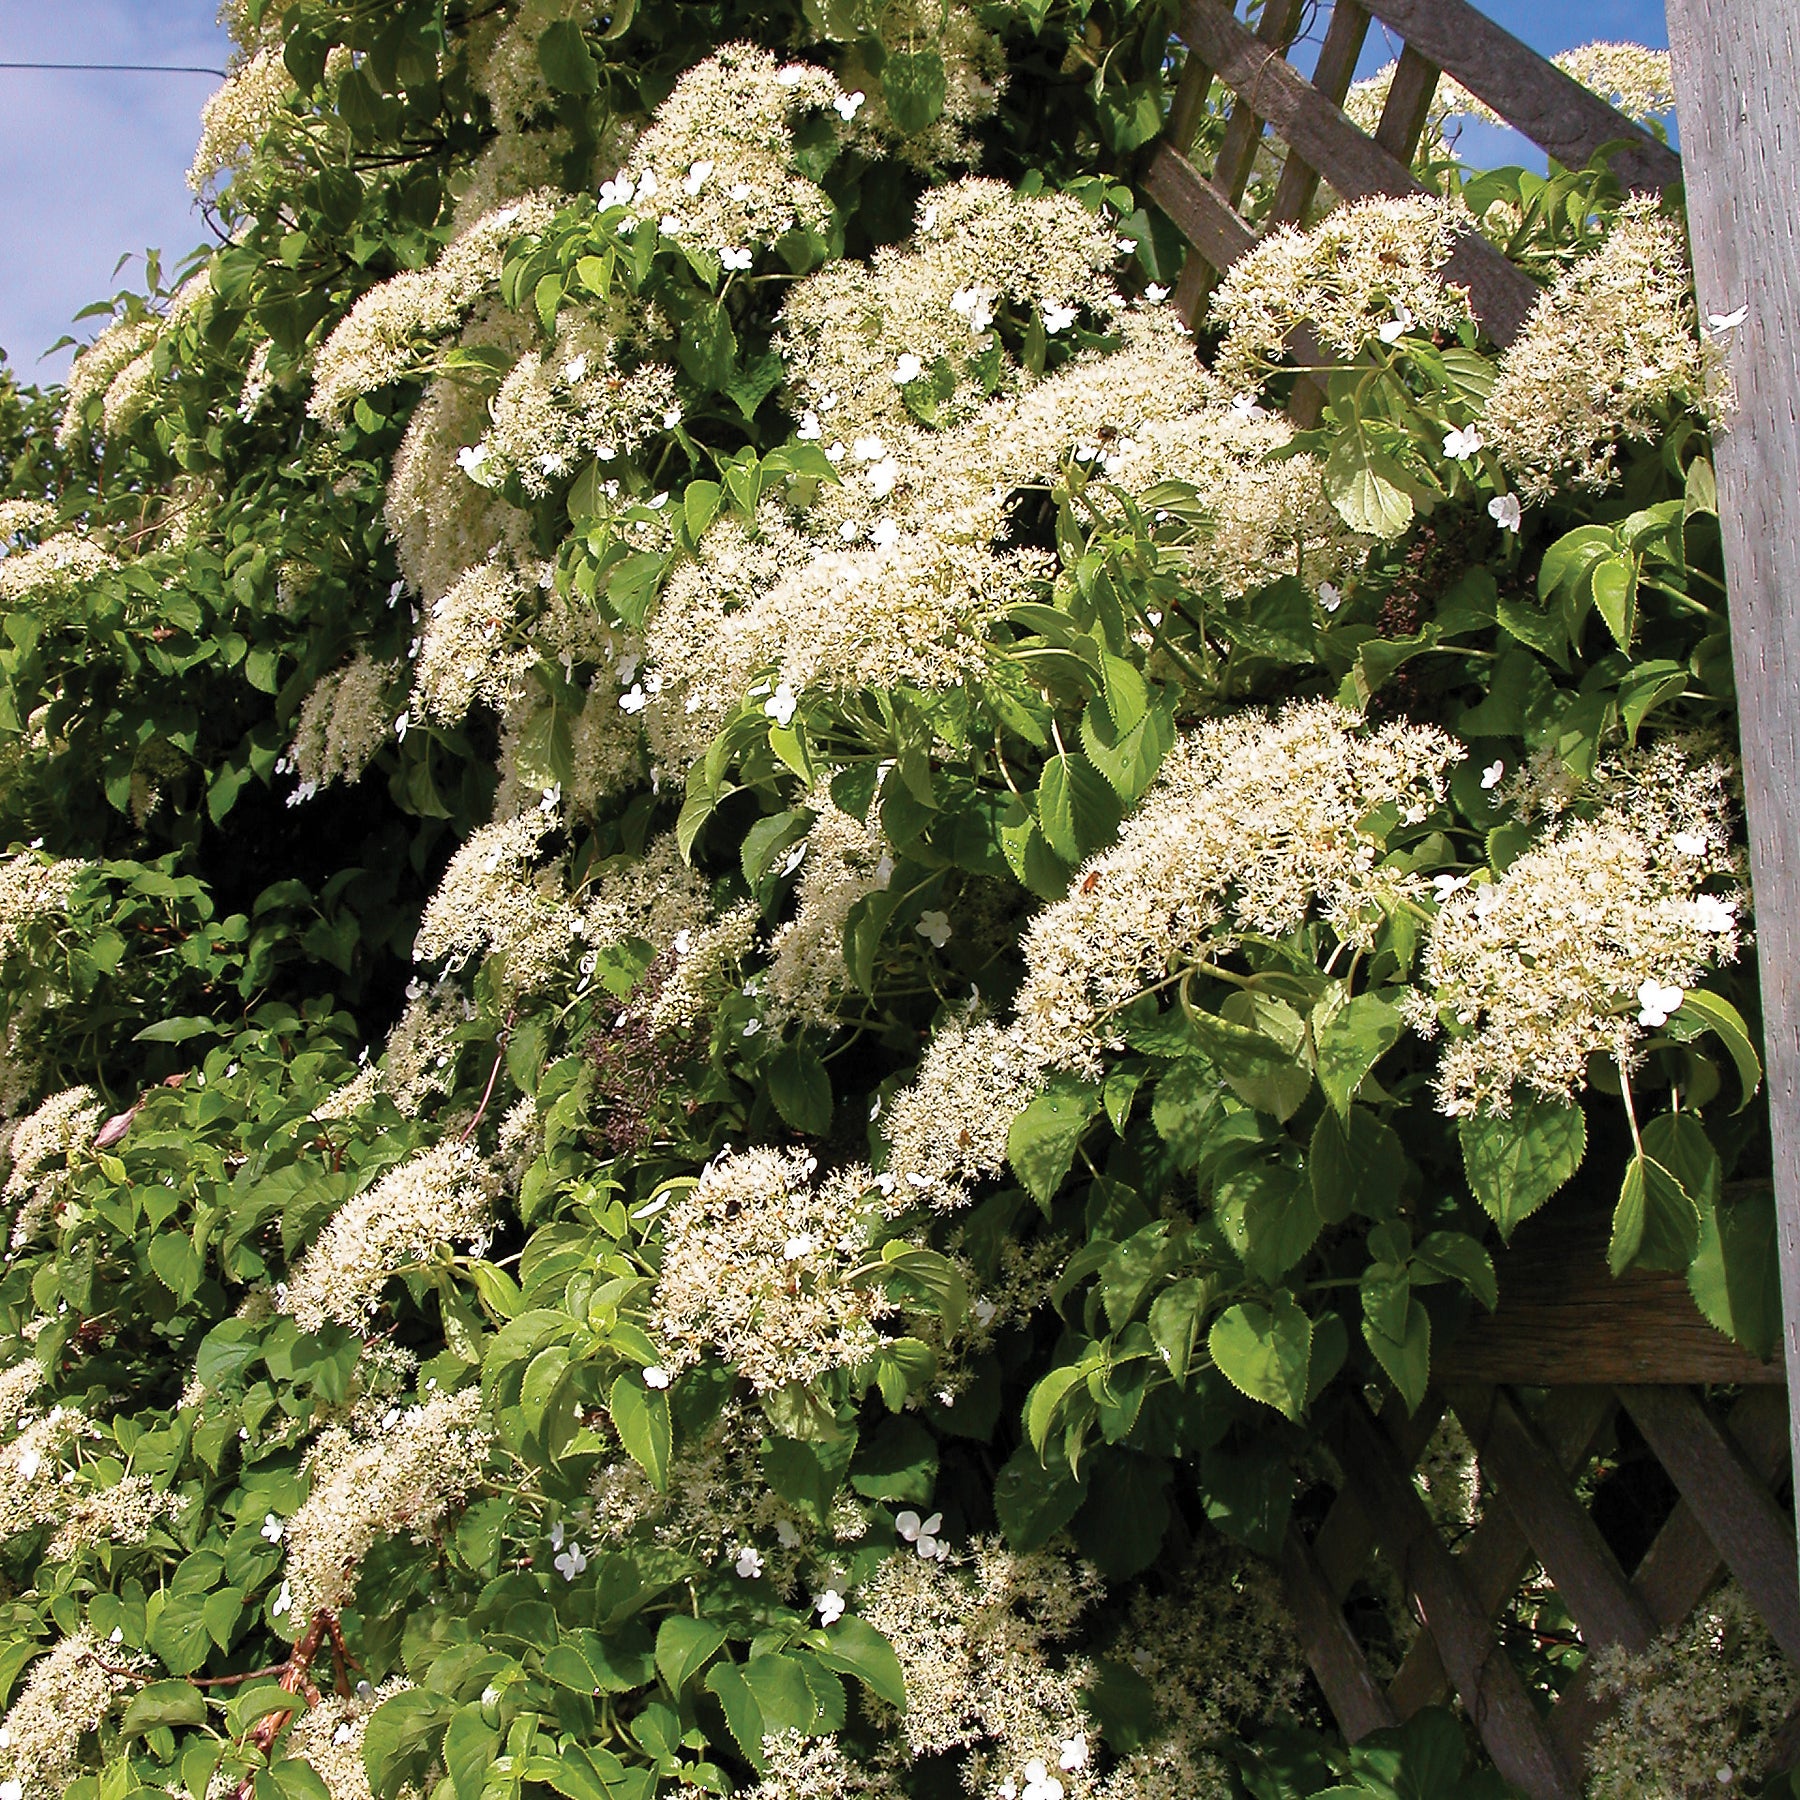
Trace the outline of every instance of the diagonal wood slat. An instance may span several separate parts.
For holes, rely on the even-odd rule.
[[[1327,100],[1340,107],[1347,93],[1371,23],[1366,9],[1354,0],[1336,0],[1312,78],[1312,85]],[[1288,154],[1270,212],[1270,222],[1303,225],[1320,181],[1320,173],[1296,153]]]

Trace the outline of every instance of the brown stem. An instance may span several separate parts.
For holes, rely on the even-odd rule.
[[[488,1108],[495,1088],[517,1012],[516,1006],[509,1013],[499,1038],[495,1060],[481,1101],[477,1111],[458,1139],[459,1144],[467,1142],[481,1122]]]

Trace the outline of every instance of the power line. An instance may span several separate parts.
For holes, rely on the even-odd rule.
[[[199,74],[226,78],[227,71],[217,68],[189,65],[153,65],[112,63],[0,61],[0,70],[39,71],[176,73]]]

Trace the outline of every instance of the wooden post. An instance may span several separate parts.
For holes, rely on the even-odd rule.
[[[1800,1078],[1800,628],[1800,122],[1793,105],[1800,88],[1800,12],[1768,0],[1666,0],[1697,290],[1703,320],[1717,317],[1737,395],[1737,412],[1715,438],[1715,458],[1740,718],[1772,1123],[1791,1442],[1800,1471]],[[1741,324],[1723,324],[1744,307]]]

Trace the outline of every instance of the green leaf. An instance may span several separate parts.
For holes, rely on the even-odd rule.
[[[445,1736],[443,1751],[445,1765],[455,1800],[478,1800],[488,1769],[499,1744],[499,1732],[486,1722],[477,1708],[465,1705],[452,1718]]]
[[[1237,1170],[1217,1185],[1214,1196],[1215,1210],[1227,1238],[1254,1279],[1273,1285],[1306,1256],[1318,1238],[1324,1223],[1313,1201],[1311,1186],[1299,1168],[1271,1160]]]
[[[1039,822],[1048,846],[1064,861],[1074,864],[1111,842],[1117,834],[1122,814],[1118,795],[1088,759],[1077,752],[1051,757],[1043,766],[1037,798]]]
[[[887,1638],[863,1620],[852,1615],[841,1618],[838,1624],[828,1629],[826,1646],[814,1648],[819,1660],[831,1669],[856,1677],[875,1697],[904,1712],[908,1701],[900,1662]]]
[[[574,1691],[593,1694],[624,1693],[647,1684],[654,1674],[647,1638],[640,1627],[632,1625],[623,1640],[613,1639],[593,1630],[564,1630],[560,1642],[544,1656],[544,1673],[553,1681]]]
[[[1454,1231],[1433,1231],[1417,1247],[1413,1255],[1431,1274],[1459,1283],[1491,1312],[1498,1304],[1497,1282],[1492,1256],[1471,1234]],[[1414,1284],[1425,1285],[1415,1273]]]
[[[126,1737],[140,1736],[160,1727],[188,1727],[204,1725],[207,1717],[206,1703],[201,1691],[185,1681],[166,1680],[151,1683],[134,1694],[126,1709],[120,1731]]]
[[[189,1300],[198,1288],[204,1273],[204,1260],[184,1232],[161,1232],[151,1240],[148,1254],[152,1270],[163,1284],[181,1301]]]
[[[645,1471],[658,1491],[666,1490],[672,1453],[672,1429],[667,1392],[646,1387],[641,1371],[631,1370],[615,1379],[609,1391],[609,1412],[624,1448]]]
[[[655,1650],[656,1668],[678,1700],[689,1680],[726,1643],[726,1631],[712,1621],[672,1612],[665,1617],[658,1629]]]
[[[1047,1215],[1056,1190],[1071,1168],[1081,1139],[1101,1108],[1101,1090],[1095,1085],[1060,1075],[1015,1117],[1008,1131],[1007,1158],[1020,1180]]]
[[[1355,996],[1325,1015],[1324,1023],[1316,1028],[1317,1072],[1321,1087],[1340,1118],[1347,1118],[1355,1091],[1382,1055],[1398,1039],[1404,1022],[1398,1010],[1371,993]]]
[[[1227,1309],[1212,1325],[1207,1343],[1215,1366],[1242,1394],[1272,1407],[1296,1423],[1303,1417],[1307,1402],[1313,1330],[1310,1320],[1285,1291],[1276,1293],[1272,1307],[1242,1302]]]
[[[1071,1521],[1086,1497],[1087,1477],[1076,1477],[1062,1459],[1047,1467],[1029,1444],[1021,1444],[994,1480],[994,1513],[1009,1544],[1019,1552],[1041,1548]]]
[[[1742,1096],[1737,1111],[1748,1105],[1761,1083],[1762,1066],[1744,1018],[1731,1003],[1705,989],[1693,989],[1685,994],[1676,1018],[1687,1015],[1684,1025],[1693,1020],[1700,1021],[1703,1029],[1712,1031],[1729,1053],[1739,1076]]]
[[[1425,1308],[1415,1297],[1402,1302],[1401,1332],[1391,1336],[1366,1309],[1363,1327],[1366,1340],[1381,1366],[1391,1379],[1410,1413],[1416,1412],[1425,1395],[1430,1373],[1430,1320]]]
[[[596,93],[598,86],[598,68],[579,24],[572,19],[553,21],[539,36],[537,45],[539,65],[552,92],[584,95]]]
[[[889,1417],[863,1441],[850,1471],[850,1485],[855,1492],[868,1499],[910,1502],[922,1506],[931,1502],[939,1465],[937,1441],[921,1424],[908,1417]]]
[[[1326,492],[1341,517],[1354,530],[1388,540],[1399,537],[1412,522],[1415,509],[1402,471],[1391,456],[1372,445],[1363,430],[1354,429],[1341,436],[1327,458],[1323,474]]]
[[[1635,634],[1637,577],[1634,563],[1623,555],[1613,554],[1600,559],[1592,568],[1591,589],[1595,606],[1621,650],[1629,651]]]
[[[946,74],[943,60],[936,51],[928,50],[890,53],[881,69],[882,88],[890,119],[901,134],[910,136],[928,128],[942,116],[947,94]]]
[[[769,1097],[783,1120],[796,1131],[820,1137],[829,1130],[833,1112],[833,1097],[829,1074],[818,1054],[807,1046],[803,1037],[783,1044],[766,1066]]]
[[[134,1035],[133,1041],[178,1044],[203,1035],[221,1035],[221,1028],[211,1020],[200,1016],[183,1016],[162,1021],[145,1028]]]
[[[1523,1097],[1516,1099],[1510,1117],[1483,1115],[1461,1120],[1458,1133],[1471,1192],[1500,1228],[1502,1239],[1509,1239],[1517,1224],[1534,1212],[1574,1175],[1586,1150],[1585,1116],[1580,1107]]]
[[[1722,1179],[1721,1159],[1696,1114],[1686,1112],[1661,1113],[1645,1123],[1641,1133],[1644,1153],[1653,1161],[1672,1173],[1703,1216],[1711,1212],[1720,1194]]]
[[[1674,1174],[1646,1156],[1638,1155],[1628,1165],[1615,1211],[1608,1257],[1609,1268],[1615,1277],[1634,1263],[1645,1267],[1686,1269],[1699,1249],[1701,1220],[1699,1210]]]
[[[1156,1560],[1168,1528],[1170,1468],[1162,1459],[1124,1449],[1096,1456],[1088,1497],[1073,1523],[1077,1548],[1111,1580],[1123,1581],[1142,1572]]]
[[[1698,1251],[1688,1271],[1689,1288],[1704,1317],[1758,1358],[1771,1359],[1780,1349],[1782,1320],[1777,1215],[1771,1187],[1740,1198],[1721,1200],[1702,1220]]]
[[[1185,1386],[1199,1336],[1200,1325],[1212,1303],[1211,1284],[1191,1275],[1170,1283],[1151,1305],[1148,1322],[1151,1335],[1170,1374],[1178,1385]]]
[[[1344,1119],[1330,1109],[1321,1112],[1309,1145],[1307,1162],[1316,1208],[1326,1224],[1335,1224],[1355,1213],[1378,1219],[1388,1217],[1398,1205],[1407,1170],[1407,1158],[1398,1134],[1366,1107],[1352,1106]]]
[[[741,1752],[759,1774],[766,1772],[763,1744],[766,1726],[761,1706],[745,1675],[743,1665],[727,1661],[714,1664],[708,1672],[705,1687],[719,1699],[729,1729]]]

